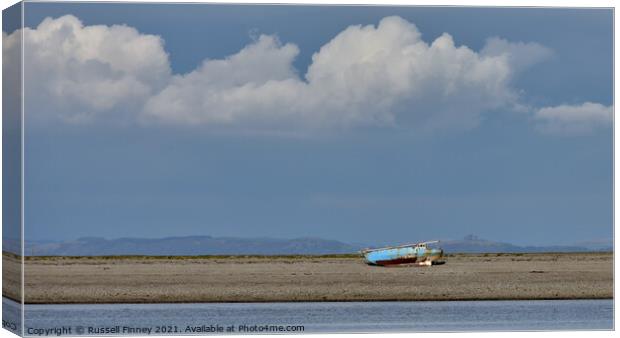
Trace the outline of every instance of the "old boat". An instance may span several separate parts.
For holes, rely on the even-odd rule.
[[[427,266],[439,264],[444,264],[438,260],[443,257],[443,251],[440,247],[435,248],[430,246],[440,242],[438,241],[430,241],[426,242],[409,244],[372,249],[365,249],[360,252],[364,255],[366,263],[370,265],[377,265],[382,266],[402,264],[413,264],[421,266]]]

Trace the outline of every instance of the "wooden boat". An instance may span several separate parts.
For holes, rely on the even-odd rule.
[[[366,263],[370,265],[376,265],[383,266],[403,264],[413,264],[421,266],[429,266],[431,265],[444,264],[438,260],[443,257],[443,250],[440,248],[432,248],[428,245],[438,243],[440,241],[429,241],[426,242],[379,248],[375,249],[365,249],[360,252],[364,255]]]

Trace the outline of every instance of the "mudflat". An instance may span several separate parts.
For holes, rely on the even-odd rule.
[[[446,264],[429,267],[399,266],[389,267],[367,266],[360,257],[349,256],[231,257],[27,257],[24,266],[26,303],[148,303],[171,302],[278,302],[301,301],[404,301],[427,300],[501,300],[613,298],[613,253],[493,254],[456,254],[445,257]],[[3,257],[3,273],[19,271],[19,258],[5,253]],[[19,300],[19,284],[5,279],[2,295]]]

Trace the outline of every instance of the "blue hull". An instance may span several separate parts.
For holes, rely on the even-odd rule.
[[[383,266],[387,265],[408,264],[431,265],[433,261],[437,260],[443,256],[443,250],[439,249],[433,249],[422,246],[406,246],[363,251],[367,263],[373,265],[379,265]]]

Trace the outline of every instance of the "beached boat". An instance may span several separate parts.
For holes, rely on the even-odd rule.
[[[439,260],[443,255],[443,250],[440,248],[433,248],[429,245],[438,243],[440,241],[430,241],[420,243],[410,244],[372,249],[365,249],[361,251],[365,258],[366,263],[370,265],[379,265],[381,266],[403,264],[413,264],[423,266],[428,266],[438,264],[443,264]]]

